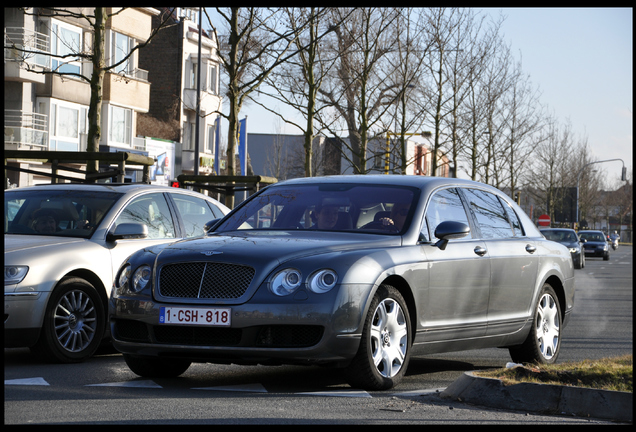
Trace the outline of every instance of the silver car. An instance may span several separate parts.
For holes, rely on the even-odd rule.
[[[109,185],[60,184],[20,188],[4,191],[4,347],[30,347],[51,361],[80,362],[91,356],[108,333],[107,319],[107,304],[115,274],[124,260],[137,249],[203,235],[205,223],[228,213],[229,209],[212,198],[182,189],[147,185]]]
[[[130,369],[140,376],[180,376],[194,362],[253,364],[321,364],[344,368],[350,385],[367,389],[389,389],[401,381],[412,355],[494,347],[508,348],[514,362],[555,362],[559,354],[562,328],[566,325],[574,304],[574,273],[571,255],[565,246],[545,239],[527,216],[509,197],[493,187],[466,180],[412,176],[338,176],[289,180],[265,188],[215,224],[207,237],[146,248],[130,256],[119,269],[109,304],[110,324],[115,347],[122,352]]]

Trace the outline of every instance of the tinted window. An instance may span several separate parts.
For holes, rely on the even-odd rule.
[[[456,189],[451,189],[445,189],[435,193],[431,198],[428,207],[426,215],[426,220],[429,227],[431,242],[435,239],[434,233],[436,228],[441,222],[448,221],[455,221],[464,223],[469,226],[467,215],[459,195]],[[471,238],[470,234],[464,238]]]
[[[181,216],[181,219],[185,228],[185,237],[192,237],[204,235],[204,225],[208,222],[218,217],[213,214],[208,205],[207,201],[186,195],[176,194],[172,194],[172,197],[176,205]]]
[[[127,223],[140,223],[145,224],[148,228],[148,238],[152,239],[175,238],[175,231],[170,212],[167,203],[163,194],[157,193],[143,195],[130,202],[116,220],[116,224]]]
[[[524,234],[521,223],[516,213],[510,205],[503,200],[500,200],[503,204],[507,212],[508,218],[512,227],[514,235],[518,237],[524,236]]]
[[[480,229],[482,238],[488,239],[497,238],[508,238],[514,236],[504,208],[496,195],[477,189],[463,189],[469,204],[469,206],[475,216]]]
[[[380,185],[352,184],[330,184],[312,185],[289,185],[277,187],[269,187],[251,199],[216,229],[216,232],[235,230],[256,230],[260,229],[273,230],[305,229],[312,230],[364,232],[382,234],[396,234],[405,230],[409,225],[415,206],[418,190],[414,188]]]

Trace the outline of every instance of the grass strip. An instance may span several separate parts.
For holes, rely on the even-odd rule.
[[[473,372],[477,376],[499,379],[505,385],[510,385],[522,383],[532,383],[549,384],[584,387],[607,390],[627,392],[633,392],[633,357],[631,354],[618,357],[545,365],[529,364],[508,368]]]

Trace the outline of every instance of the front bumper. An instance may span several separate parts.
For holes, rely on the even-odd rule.
[[[585,256],[600,257],[607,255],[608,251],[609,250],[604,249],[602,247],[598,248],[586,248],[584,254],[585,252]]]
[[[196,362],[251,364],[324,364],[347,365],[355,355],[359,348],[363,312],[359,306],[363,301],[341,301],[361,292],[360,287],[341,286],[339,292],[320,295],[305,293],[283,298],[275,298],[257,295],[247,303],[236,305],[206,305],[212,307],[227,307],[231,309],[231,327],[176,324],[163,324],[159,322],[160,308],[172,306],[183,308],[184,304],[167,304],[131,297],[111,297],[109,310],[112,339],[116,350],[132,355],[180,358]],[[195,307],[206,307],[198,303]]]
[[[28,292],[5,292],[4,299],[4,347],[29,347],[34,345],[39,337],[49,293],[35,292],[30,291]]]

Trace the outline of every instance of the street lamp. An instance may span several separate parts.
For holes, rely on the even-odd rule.
[[[591,162],[583,166],[579,171],[577,175],[577,180],[576,193],[577,191],[576,200],[576,223],[578,227],[579,221],[579,188],[580,176],[584,169],[589,165],[607,162],[616,161],[621,161],[623,165],[621,177],[621,181],[626,181],[626,168],[623,160],[619,158],[615,158],[617,159],[612,159],[599,161]]]

